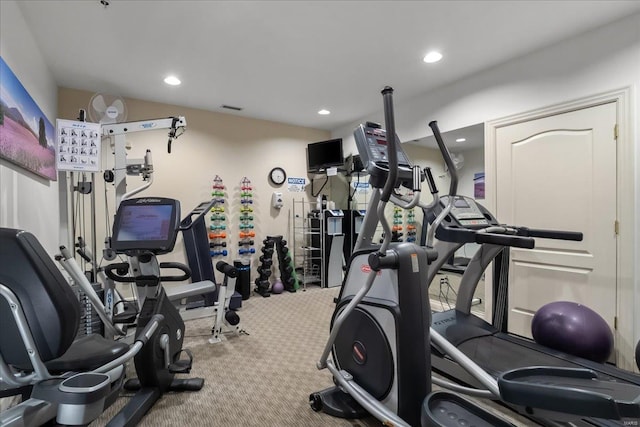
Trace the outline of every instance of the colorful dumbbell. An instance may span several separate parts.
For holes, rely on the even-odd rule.
[[[212,196],[224,197],[224,192],[216,190],[211,193]]]
[[[223,221],[225,220],[225,216],[223,215],[215,215],[215,214],[210,217],[211,222],[212,221]]]
[[[226,233],[222,232],[220,233],[209,233],[209,239],[226,238]]]
[[[241,229],[253,229],[254,227],[254,225],[252,224],[240,224],[239,227]]]
[[[252,208],[248,206],[244,206],[240,208],[240,212],[246,213],[247,212],[253,212],[253,208]]]
[[[250,192],[244,191],[240,193],[240,196],[243,197],[252,197],[252,193]]]
[[[210,211],[215,213],[216,212],[223,212],[225,211],[224,207],[218,206],[214,207],[212,207]]]
[[[245,239],[238,242],[238,244],[242,246],[249,245],[254,245],[254,240],[249,240]]]
[[[253,248],[240,248],[239,250],[239,254],[244,255],[242,254],[247,254],[251,253],[251,254],[255,253],[255,249]]]
[[[213,231],[218,230],[224,230],[226,229],[226,225],[224,224],[211,224],[209,228]]]
[[[217,243],[210,243],[210,248],[221,247],[226,247],[227,243],[225,242],[219,242]]]
[[[220,251],[210,251],[210,256],[214,257],[215,256],[225,256],[229,253],[228,252],[227,250],[222,250]]]
[[[240,202],[245,205],[247,204],[251,204],[253,203],[253,199],[243,198]]]
[[[255,232],[251,231],[249,232],[241,232],[239,233],[239,237],[242,239],[251,237],[255,237]]]

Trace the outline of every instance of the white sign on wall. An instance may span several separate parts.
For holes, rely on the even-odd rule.
[[[290,192],[304,192],[304,188],[306,185],[306,178],[289,177],[287,180],[288,190]]]
[[[369,192],[370,188],[370,187],[368,182],[352,182],[351,184],[355,191],[360,194],[365,194]]]
[[[57,119],[56,124],[56,166],[58,171],[75,171],[96,172],[100,171],[101,141],[101,125],[97,123],[90,123],[86,122]]]

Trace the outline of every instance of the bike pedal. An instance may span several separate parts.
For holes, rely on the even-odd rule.
[[[183,374],[190,373],[191,368],[192,364],[190,360],[181,360],[173,363],[169,365],[168,369],[170,373],[179,374]]]

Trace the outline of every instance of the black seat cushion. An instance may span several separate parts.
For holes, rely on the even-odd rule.
[[[60,373],[70,371],[83,371],[94,370],[119,357],[126,353],[131,348],[127,344],[106,339],[100,335],[94,334],[77,338],[64,355],[56,359],[46,362],[46,366],[51,373]]]

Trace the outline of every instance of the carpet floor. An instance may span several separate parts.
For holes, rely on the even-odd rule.
[[[200,392],[168,393],[163,396],[141,422],[142,426],[380,426],[376,419],[354,420],[337,419],[309,409],[308,395],[333,385],[328,370],[318,371],[315,366],[328,336],[330,318],[334,307],[333,298],[338,295],[339,288],[324,289],[309,287],[305,292],[285,293],[264,298],[254,294],[244,302],[239,314],[245,334],[230,337],[217,344],[209,344],[211,318],[202,318],[186,322],[185,346],[194,353],[194,365],[190,376],[205,378],[204,388]],[[128,398],[125,394],[107,412],[91,425],[104,425],[126,402]],[[530,421],[515,416],[511,421],[518,426],[532,425]]]

